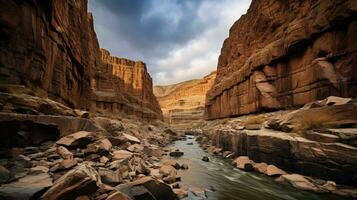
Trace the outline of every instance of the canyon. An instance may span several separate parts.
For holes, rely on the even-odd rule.
[[[323,199],[344,199],[357,198],[357,28],[357,0],[293,0],[289,1],[269,0],[265,1],[253,0],[246,14],[242,15],[230,28],[229,36],[223,43],[216,70],[201,78],[170,85],[154,85],[145,62],[112,55],[110,51],[100,47],[94,27],[95,19],[88,11],[88,0],[0,0],[0,199],[27,199],[120,200],[229,199],[289,199],[302,198]]]
[[[201,79],[192,80],[179,83],[171,85],[164,85],[162,86],[158,85],[154,86],[154,94],[158,101],[163,112],[164,119],[168,124],[184,127],[188,125],[199,121],[203,119],[204,108],[206,93],[211,87],[214,81],[216,76],[215,70]]]
[[[212,88],[207,94],[205,113],[205,119],[214,119],[237,116],[245,114],[303,106],[306,103],[323,99],[331,95],[345,97],[356,97],[356,61],[356,39],[355,35],[357,26],[356,19],[356,1],[351,0],[323,1],[293,1],[287,2],[270,0],[264,2],[253,0],[249,9],[230,29],[229,36],[224,42],[218,62],[217,77]]]

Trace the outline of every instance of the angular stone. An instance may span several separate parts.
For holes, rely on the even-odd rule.
[[[260,173],[265,173],[267,170],[268,165],[267,164],[263,162],[264,163],[257,163],[253,165],[254,170]]]
[[[157,180],[150,177],[144,177],[134,181],[126,184],[122,184],[117,186],[116,189],[124,193],[130,197],[134,199],[139,198],[139,197],[144,199],[151,200],[161,199],[170,200],[176,200],[176,196],[174,192],[172,190],[170,186]]]
[[[273,165],[268,165],[266,169],[265,174],[269,176],[278,176],[287,174],[286,172],[280,169]]]
[[[86,146],[86,145],[90,143],[94,140],[93,135],[91,132],[84,131],[80,131],[64,137],[63,137],[59,140],[56,143],[56,144],[61,145],[72,148],[82,148]]]
[[[39,199],[41,192],[42,191],[47,188],[52,186],[52,179],[49,174],[45,173],[39,173],[41,174],[31,175],[27,176],[16,181],[8,184],[5,184],[1,185],[0,190],[0,197],[6,199],[18,200],[22,200]]]
[[[57,149],[57,153],[64,159],[73,159],[73,155],[69,150],[62,146],[58,146]]]
[[[47,200],[73,199],[82,195],[86,195],[91,194],[95,192],[100,188],[102,184],[99,175],[95,169],[86,164],[82,164],[75,168],[71,170],[57,180],[50,189],[45,192],[40,199]]]
[[[253,170],[253,166],[254,162],[253,161],[248,158],[250,157],[244,156],[240,156],[235,160],[233,161],[234,165],[238,168],[246,171],[251,171]]]
[[[111,153],[113,153],[113,159],[120,160],[124,160],[129,158],[134,154],[130,152],[125,150],[118,150]]]
[[[123,132],[123,137],[128,141],[131,143],[136,143],[140,144],[141,142],[137,137],[124,133]]]

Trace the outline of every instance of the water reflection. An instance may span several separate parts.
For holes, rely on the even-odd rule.
[[[181,150],[185,153],[183,157],[175,159],[180,163],[186,163],[190,166],[188,170],[179,170],[178,175],[182,177],[181,186],[188,188],[195,187],[207,188],[207,199],[214,200],[297,200],[338,200],[349,199],[333,195],[320,194],[299,190],[286,185],[282,185],[275,182],[274,179],[261,174],[249,172],[245,172],[235,168],[227,161],[207,153],[202,150],[192,136],[188,136],[186,141],[177,141],[171,146]],[[188,200],[197,200],[202,198],[196,197],[193,193],[189,193]],[[208,156],[211,160],[209,162],[205,162],[200,159],[204,156]],[[194,145],[188,145],[191,141]]]

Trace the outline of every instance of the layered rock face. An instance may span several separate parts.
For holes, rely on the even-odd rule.
[[[213,83],[216,76],[216,72],[215,71],[200,79],[187,81],[180,83],[172,85],[160,86],[154,86],[154,93],[158,100],[160,105],[163,112],[165,121],[171,124],[190,123],[202,119],[203,117],[205,98],[206,93],[211,87]]]
[[[101,48],[101,59],[103,63],[97,70],[96,74],[92,80],[93,100],[92,105],[92,109],[111,113],[123,112],[126,114],[133,114],[142,118],[149,119],[162,119],[162,114],[158,103],[153,93],[152,79],[147,71],[145,63],[141,61],[134,61],[123,58],[119,58],[111,55],[107,50]]]
[[[253,0],[248,12],[239,19],[231,28],[229,36],[224,42],[218,65],[216,82],[207,95],[205,111],[205,119],[212,119],[229,117],[272,109],[280,109],[295,106],[300,106],[312,101],[324,98],[331,95],[349,97],[355,97],[357,93],[357,54],[356,50],[357,42],[355,35],[357,28],[356,14],[357,10],[356,1],[350,0],[325,1],[293,0],[288,2],[271,0],[267,1],[261,1]]]
[[[43,97],[47,97],[73,107],[88,108],[90,96],[90,80],[91,74],[98,62],[99,56],[99,47],[93,27],[93,19],[91,15],[87,13],[87,1],[58,1],[60,0],[46,1],[31,0],[27,1],[0,1],[1,10],[0,19],[0,32],[1,38],[0,45],[0,84],[9,84],[24,85],[33,90],[36,95]]]
[[[44,98],[48,98],[66,105],[72,108],[78,108],[112,115],[119,114],[134,115],[141,118],[150,119],[161,119],[162,115],[158,104],[152,92],[152,82],[144,63],[111,57],[106,50],[101,53],[96,35],[93,26],[93,16],[87,12],[87,1],[54,0],[50,1],[29,0],[25,1],[14,1],[0,1],[1,10],[0,17],[0,34],[1,38],[0,45],[0,84],[2,92],[11,93],[22,93],[24,89],[18,90],[20,85],[32,91],[32,95]]]

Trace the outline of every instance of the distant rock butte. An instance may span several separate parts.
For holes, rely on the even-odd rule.
[[[325,98],[328,96],[357,97],[357,39],[355,35],[357,31],[356,13],[357,9],[357,2],[353,0],[322,1],[294,0],[289,2],[272,0],[264,1],[253,0],[247,13],[234,23],[230,30],[229,37],[224,41],[218,64],[217,75],[214,85],[207,95],[205,110],[205,119],[215,119],[236,116],[266,110],[287,108],[293,106],[301,106],[309,102]]]
[[[93,26],[93,16],[87,12],[87,1],[72,1],[68,0],[58,1],[50,1],[31,0],[27,1],[0,1],[0,83],[2,93],[16,90],[20,84],[29,89],[37,96],[51,99],[71,107],[109,114],[121,113],[127,115],[134,115],[141,118],[154,119],[161,119],[162,115],[157,102],[152,92],[152,82],[144,63],[111,57],[108,51],[100,51],[98,41]]]
[[[206,92],[209,90],[213,83],[216,75],[215,71],[200,79],[191,80],[171,85],[159,86],[154,86],[154,93],[157,98],[162,109],[165,121],[166,121],[172,124],[183,124],[202,119],[203,115],[205,99]]]

